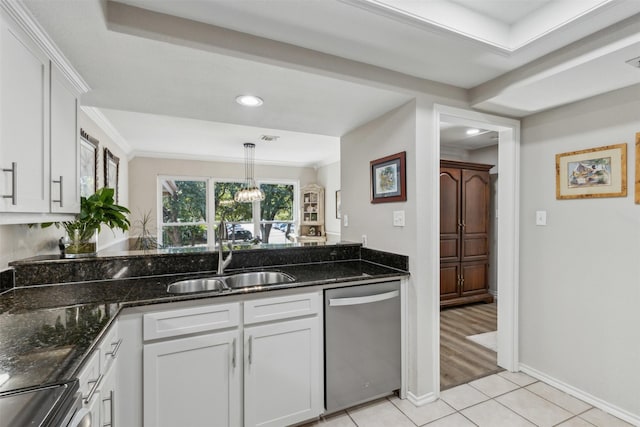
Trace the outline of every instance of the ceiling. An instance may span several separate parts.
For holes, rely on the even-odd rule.
[[[416,97],[416,87],[454,92],[480,110],[520,117],[618,88],[640,83],[640,70],[624,62],[640,55],[640,1],[608,0],[436,0],[419,1],[409,0],[124,0],[118,2],[92,0],[22,0],[25,5],[92,89],[80,99],[82,105],[96,108],[130,146],[129,156],[144,155],[242,159],[242,141],[257,142],[256,161],[315,166],[339,160],[339,137],[354,128]],[[266,101],[262,107],[250,109],[234,104],[235,96],[247,93],[259,95]],[[258,138],[264,133],[281,135],[277,143],[262,144]]]

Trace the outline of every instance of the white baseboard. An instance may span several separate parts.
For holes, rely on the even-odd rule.
[[[408,400],[416,406],[420,406],[424,405],[428,403],[434,402],[437,398],[436,394],[432,392],[419,396],[417,396],[411,392],[409,392],[411,391],[407,392],[407,400]]]
[[[520,370],[525,373],[575,397],[594,406],[635,426],[640,426],[640,415],[630,413],[630,412],[618,407],[575,387],[561,381],[531,367],[524,364],[520,364]]]

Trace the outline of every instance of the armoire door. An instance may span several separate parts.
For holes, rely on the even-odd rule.
[[[456,262],[451,263],[441,263],[440,270],[440,299],[443,300],[460,297],[460,288],[459,284],[461,278],[460,263]]]
[[[489,248],[488,240],[489,236],[489,204],[490,200],[489,183],[489,173],[484,171],[462,169],[461,192],[462,192],[461,239],[461,256],[460,260],[463,262],[483,259],[487,259]]]
[[[460,244],[461,184],[461,170],[453,168],[441,168],[440,175],[440,258],[441,262],[460,261]]]

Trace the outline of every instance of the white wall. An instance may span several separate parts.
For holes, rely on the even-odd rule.
[[[340,162],[335,162],[328,165],[323,166],[317,169],[317,184],[325,188],[325,230],[331,240],[340,240],[341,236],[340,232],[341,220],[336,217],[336,191],[341,189]]]
[[[342,239],[346,241],[361,241],[362,235],[367,235],[368,246],[375,249],[408,255],[411,273],[409,289],[409,392],[417,399],[428,399],[433,392],[434,378],[433,366],[435,351],[433,347],[431,297],[433,287],[437,285],[426,271],[429,267],[418,255],[420,253],[430,260],[427,250],[428,231],[433,211],[432,186],[429,182],[431,170],[420,166],[431,149],[435,134],[433,127],[433,101],[416,100],[406,104],[350,132],[341,138],[341,162],[342,216],[348,216],[348,226],[342,226]],[[406,151],[407,202],[370,204],[370,161],[396,153]],[[394,227],[392,221],[395,210],[405,210],[406,227]]]
[[[635,133],[640,131],[640,85],[529,117],[523,121],[521,154],[520,289],[520,358],[522,364],[560,382],[576,388],[619,409],[640,425],[640,239],[640,206],[633,203]],[[618,198],[555,200],[555,154],[613,144],[628,143],[628,197]],[[546,210],[548,225],[544,227],[534,225],[534,215],[536,210]]]
[[[129,192],[131,199],[131,210],[134,221],[140,218],[142,214],[150,212],[152,221],[150,226],[154,231],[157,227],[157,177],[161,175],[176,176],[191,176],[244,180],[244,165],[240,163],[234,163],[188,160],[183,160],[141,157],[136,157],[129,162],[129,171],[130,177]],[[255,164],[255,180],[291,180],[298,181],[300,186],[316,183],[316,171],[312,168],[261,165]],[[132,237],[138,231],[134,228],[132,232]],[[326,214],[330,213],[326,209]]]
[[[102,129],[81,110],[79,110],[78,115],[80,127],[90,135],[99,140],[98,177],[98,188],[104,187],[105,183],[104,170],[104,149],[108,148],[114,156],[119,157],[118,204],[129,208],[129,171],[127,155]],[[128,233],[124,233],[118,230],[111,230],[104,227],[98,237],[98,251],[111,247],[115,248],[121,245],[126,241]]]
[[[35,227],[30,228],[26,225],[0,225],[0,270],[5,269],[10,261],[27,258],[39,255],[54,254],[59,254],[58,239],[64,235],[64,230],[53,226],[46,229]],[[83,111],[79,110],[78,115],[79,126],[91,135],[99,140],[98,183],[99,188],[104,185],[104,148],[107,147],[116,156],[120,158],[119,182],[120,184],[119,199],[118,203],[124,206],[128,206],[128,162],[125,154]],[[99,249],[119,242],[124,238],[124,234],[118,231],[114,232],[104,228],[98,239]]]

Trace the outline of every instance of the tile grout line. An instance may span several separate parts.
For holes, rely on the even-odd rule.
[[[518,388],[493,397],[489,396],[485,393],[473,386],[469,383],[471,387],[487,397],[489,399],[477,403],[456,411],[461,415],[477,426],[478,425],[463,414],[462,411],[473,407],[478,406],[492,400],[514,414],[532,424],[539,427],[537,424],[498,401],[494,397],[499,397],[512,392],[525,388],[527,386],[522,386],[509,380],[505,378],[504,379],[518,386]]]
[[[394,404],[394,402],[390,400],[389,396],[386,397],[386,398],[389,403],[402,414],[411,422],[414,426],[419,427],[408,415],[404,412],[401,408]]]

